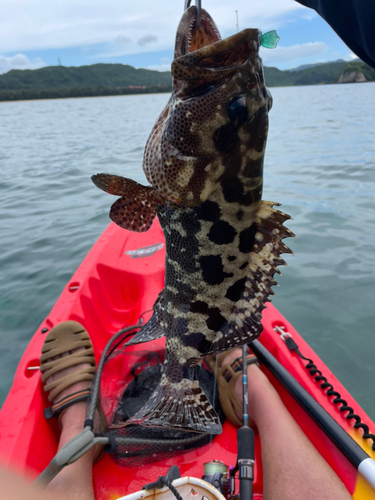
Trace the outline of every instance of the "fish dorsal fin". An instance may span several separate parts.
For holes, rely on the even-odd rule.
[[[283,253],[293,253],[281,240],[287,237],[294,237],[293,233],[282,224],[291,217],[274,208],[277,203],[262,201],[255,215],[253,225],[251,226],[253,243],[252,249],[249,254],[249,260],[246,277],[229,289],[226,296],[235,302],[231,315],[217,337],[217,341],[212,343],[211,352],[221,352],[250,342],[258,337],[263,329],[261,322],[263,310],[266,306],[266,302],[270,302],[270,295],[274,295],[271,287],[278,284],[273,275],[280,272],[278,266],[287,264],[279,255]]]
[[[126,345],[133,345],[150,341],[155,340],[164,336],[165,332],[163,325],[164,297],[164,288],[160,293],[153,307],[154,311],[152,316],[148,322],[128,341]]]
[[[162,203],[160,195],[151,187],[142,185],[130,179],[124,178],[120,176],[100,173],[102,174],[93,175],[91,179],[95,185],[107,193],[122,196],[112,206],[110,210],[110,219],[122,228],[137,232],[145,232],[150,228],[156,213],[158,203]]]

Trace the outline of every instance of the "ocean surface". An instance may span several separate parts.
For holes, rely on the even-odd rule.
[[[287,225],[296,235],[296,240],[287,240],[295,255],[286,257],[289,266],[283,269],[273,302],[300,333],[358,401],[371,418],[375,418],[375,83],[341,85],[273,88],[274,106],[270,114],[270,129],[265,163],[264,198],[282,203],[282,209],[294,218]],[[90,180],[92,173],[103,172],[119,174],[145,183],[141,166],[144,146],[152,125],[168,99],[167,94],[0,103],[0,406],[6,397],[18,362],[33,334],[92,245],[107,226],[109,208],[114,199],[97,189]]]

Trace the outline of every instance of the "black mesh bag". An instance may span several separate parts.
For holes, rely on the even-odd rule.
[[[209,443],[212,436],[208,434],[197,433],[157,427],[151,427],[126,423],[148,400],[160,381],[163,369],[164,351],[146,351],[147,344],[124,349],[124,337],[107,354],[101,375],[100,400],[107,416],[109,430],[104,434],[110,438],[111,444],[106,449],[117,464],[128,467],[136,466],[162,460]],[[221,409],[214,375],[208,366],[203,362],[198,375],[199,383],[223,424],[224,415]],[[114,382],[115,376],[123,372],[125,366],[126,380]]]

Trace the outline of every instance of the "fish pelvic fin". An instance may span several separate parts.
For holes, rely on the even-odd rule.
[[[275,294],[270,287],[278,284],[273,275],[279,273],[278,266],[287,264],[280,256],[283,253],[294,253],[281,241],[285,238],[296,236],[282,224],[291,217],[272,207],[280,205],[273,202],[261,201],[253,222],[247,233],[243,232],[243,240],[240,239],[240,247],[251,247],[248,265],[246,269],[246,276],[228,289],[226,296],[235,302],[232,312],[224,327],[220,331],[210,347],[209,352],[221,352],[243,344],[248,343],[257,338],[263,330],[263,326],[261,322],[263,309],[266,307],[266,303],[271,301],[270,296]],[[245,242],[245,236],[249,239]]]
[[[112,206],[110,210],[110,219],[122,228],[137,232],[145,232],[150,228],[156,215],[157,207],[159,203],[163,203],[162,198],[151,186],[144,186],[130,179],[124,178],[120,176],[100,173],[91,177],[92,181],[97,187],[110,194],[122,196]]]
[[[165,332],[162,321],[163,321],[164,301],[164,288],[160,293],[154,305],[154,311],[152,316],[148,322],[125,344],[128,346],[143,343],[155,340],[164,336],[165,336]]]
[[[178,383],[172,383],[164,373],[160,383],[155,390],[148,401],[126,424],[139,424],[143,426],[167,428],[192,432],[211,434],[220,434],[222,430],[221,422],[210,402],[201,388],[197,380],[183,379]]]

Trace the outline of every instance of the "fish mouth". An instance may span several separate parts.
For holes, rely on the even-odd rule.
[[[199,24],[197,27],[197,8],[194,6],[190,6],[185,12],[180,22],[177,30],[174,57],[175,59],[193,52],[221,40],[221,37],[218,29],[212,18],[206,10],[202,9]]]
[[[182,91],[179,97],[184,98],[184,94],[188,95],[193,87],[200,87],[202,83],[211,84],[218,84],[223,83],[230,78],[242,67],[250,61],[254,63],[259,57],[259,50],[261,42],[261,31],[256,29],[246,29],[223,40],[214,21],[206,11],[202,9],[199,25],[197,25],[197,8],[193,6],[184,12],[177,29],[175,51],[171,68],[174,93]]]

